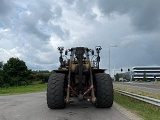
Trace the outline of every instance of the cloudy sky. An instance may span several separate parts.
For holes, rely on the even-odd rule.
[[[66,49],[71,47],[80,46],[88,47],[94,49],[96,45],[102,46],[100,67],[104,68],[108,68],[109,46],[116,45],[118,47],[111,47],[110,51],[111,55],[111,69],[117,69],[138,66],[160,65],[160,0],[33,0],[0,0],[0,61],[6,62],[11,57],[17,57],[25,61],[29,69],[38,70],[48,70],[57,69],[59,64],[58,60],[59,54],[57,48],[59,46],[64,46]]]

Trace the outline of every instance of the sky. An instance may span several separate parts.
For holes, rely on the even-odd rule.
[[[100,53],[101,59],[100,67],[108,69],[109,65],[109,48],[110,48],[110,61],[111,71],[122,68],[127,69],[136,66],[153,66],[160,65],[160,50],[159,52],[160,44],[160,0],[33,0],[0,0],[0,61],[6,63],[9,58],[13,57],[17,57],[25,62],[29,69],[36,70],[51,70],[59,68],[59,52],[56,47],[62,46],[66,49],[73,47],[87,47],[94,50],[96,45],[103,47]],[[110,47],[110,46],[118,45],[116,47]]]

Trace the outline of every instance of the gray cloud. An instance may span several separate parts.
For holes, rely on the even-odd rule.
[[[77,1],[71,0],[65,0],[68,4],[69,5],[68,8],[73,10],[77,12],[76,13],[82,18],[85,18],[87,20],[94,20],[97,16],[94,12],[93,14],[92,8],[93,8],[95,4],[95,0],[89,0],[91,1],[85,0],[75,0]]]
[[[120,43],[116,49],[112,49],[112,68],[114,65],[119,68],[124,67],[141,66],[156,65],[160,65],[159,63],[160,57],[159,58],[160,52],[159,54],[160,43],[159,39],[160,35],[156,33],[151,33],[153,34],[145,34],[135,35],[124,38],[124,40],[120,42]]]
[[[63,40],[67,40],[69,36],[70,32],[70,31],[66,29],[62,29],[60,25],[50,25],[51,27],[51,33],[54,33],[55,34]]]
[[[126,67],[138,65],[159,65],[160,58],[159,52],[160,44],[159,40],[160,26],[159,0],[143,0],[139,1],[137,0],[133,1],[125,0],[91,0],[93,1],[82,0],[70,1],[72,0],[56,1],[50,0],[46,1],[42,0],[30,1],[23,1],[16,0],[12,3],[11,0],[6,1],[2,0],[0,4],[0,25],[5,27],[0,27],[0,45],[1,49],[0,54],[8,58],[7,53],[11,56],[12,54],[19,57],[24,60],[31,69],[48,69],[50,70],[58,68],[58,61],[59,53],[56,46],[64,46],[66,49],[71,47],[82,46],[88,47],[93,49],[97,44],[102,46],[100,67],[104,68],[108,68],[108,54],[110,45],[118,45],[118,48],[111,48],[111,69],[114,68]]]
[[[34,1],[35,2],[27,2],[15,1],[13,4],[12,2],[8,3],[5,1],[0,1],[1,2],[0,7],[0,24],[4,25],[9,31],[4,33],[0,31],[0,37],[1,35],[0,41],[7,40],[5,41],[0,43],[4,43],[0,45],[3,49],[1,49],[7,52],[7,50],[16,47],[16,52],[13,54],[18,54],[20,58],[26,61],[27,65],[31,68],[42,68],[46,69],[46,68],[50,69],[54,67],[54,58],[53,60],[52,56],[54,53],[53,48],[49,46],[49,39],[53,33],[62,39],[70,35],[68,30],[64,28],[62,29],[60,25],[56,24],[51,24],[53,23],[52,22],[58,23],[56,21],[62,17],[62,11],[61,7],[57,4],[53,4],[53,2],[51,1],[46,2],[42,0],[38,0],[38,2]],[[9,43],[11,43],[11,45],[5,45]],[[10,4],[12,4],[12,7],[10,7]],[[7,54],[10,55],[10,53]],[[9,46],[11,47],[6,47]],[[45,65],[48,64],[50,65]]]
[[[1,6],[0,9],[2,9],[0,12],[1,13],[0,16],[2,15],[2,17],[0,17],[0,22],[2,22],[1,24],[5,26],[5,27],[9,27],[11,26],[13,27],[9,29],[14,29],[14,31],[18,31],[22,33],[23,31],[29,34],[33,34],[40,38],[40,39],[45,40],[50,39],[48,38],[52,35],[50,33],[48,34],[47,28],[46,31],[43,31],[43,29],[49,27],[51,28],[48,23],[49,23],[49,20],[58,19],[62,16],[62,11],[61,7],[56,4],[53,6],[50,1],[46,2],[42,0],[40,0],[37,2],[32,2],[32,4],[29,2],[25,4],[22,2],[18,1],[13,4],[12,2],[7,3],[6,1],[2,0],[0,6]],[[61,26],[55,25],[50,25],[53,27],[55,34],[57,34],[59,37],[61,33],[65,34],[62,29]],[[38,23],[41,21],[43,23],[43,27],[40,27]],[[8,14],[12,12],[12,14]],[[12,3],[12,8],[11,6]]]
[[[11,25],[10,21],[10,17],[12,16],[10,16],[12,12],[14,3],[12,1],[8,0],[0,0],[0,24],[2,24],[5,29],[6,27]]]
[[[69,4],[72,4],[76,1],[72,0],[64,0],[65,2]]]
[[[62,8],[58,6],[57,6],[53,9],[53,13],[51,14],[54,14],[54,18],[57,18],[55,19],[62,17]]]
[[[10,11],[11,13],[12,6],[12,2],[9,0],[0,0],[0,16],[6,16]]]
[[[159,30],[160,26],[160,7],[159,8],[160,1],[158,0],[133,0],[135,1],[124,0],[118,1],[120,0],[98,0],[98,4],[99,8],[103,14],[108,15],[108,16],[114,13],[123,14],[127,14],[130,18],[132,23],[135,27],[137,30],[149,32],[147,31],[155,31]]]

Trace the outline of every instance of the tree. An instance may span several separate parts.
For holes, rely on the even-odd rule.
[[[3,66],[3,62],[1,60],[0,64],[0,68],[1,70]]]
[[[146,71],[144,71],[143,77],[143,81],[147,81],[146,75]]]
[[[0,70],[0,88],[2,86],[4,82],[3,79],[3,73],[1,69]]]
[[[32,82],[27,79],[31,72],[30,69],[29,71],[24,61],[19,59],[20,58],[13,58],[13,57],[9,59],[6,64],[3,65],[3,76],[4,82],[5,84],[9,84],[9,86],[13,86],[24,85],[31,84],[29,83]]]
[[[119,81],[119,74],[117,72],[115,76],[115,81]]]

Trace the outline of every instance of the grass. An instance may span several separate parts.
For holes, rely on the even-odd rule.
[[[45,91],[46,90],[46,86],[48,85],[45,84],[32,84],[34,85],[22,86],[14,87],[4,88],[0,88],[0,95],[17,94],[29,93],[36,92]]]
[[[127,109],[129,109],[134,112],[138,114],[140,116],[145,120],[160,120],[160,107],[155,106],[141,101],[125,96],[115,92],[114,95],[115,95],[114,100],[114,101],[120,105],[121,105]]]
[[[133,93],[145,96],[151,97],[156,99],[160,99],[160,94],[156,93],[147,92],[143,91],[137,90],[132,89],[119,86],[114,86],[114,89],[122,90]]]
[[[160,85],[160,81],[156,81],[158,82],[154,82],[151,84]]]

